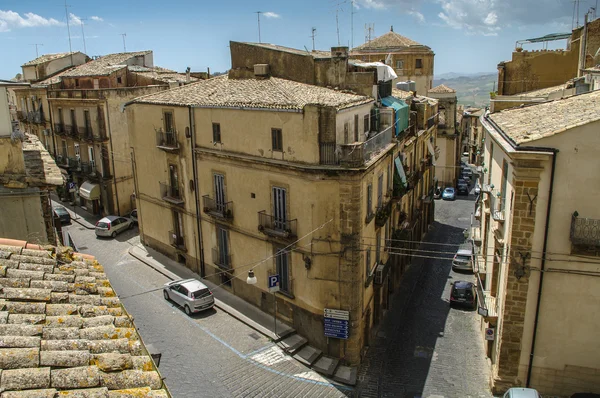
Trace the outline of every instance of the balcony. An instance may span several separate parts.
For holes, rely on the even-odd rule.
[[[297,219],[291,220],[283,220],[267,214],[265,211],[260,211],[258,214],[259,221],[258,230],[266,235],[272,236],[272,237],[288,239],[295,238],[297,235],[296,226],[297,228]]]
[[[476,289],[478,306],[478,314],[484,317],[488,321],[494,321],[498,318],[497,303],[497,298],[491,295],[489,291],[483,291],[483,284],[480,278],[479,273],[477,273]]]
[[[67,159],[67,163],[70,169],[78,169],[79,167],[80,162],[78,158],[74,157],[70,157]]]
[[[64,124],[59,123],[55,123],[54,126],[54,133],[61,135],[65,134],[66,133]]]
[[[169,231],[169,238],[171,246],[172,246],[180,250],[185,250],[185,241],[184,237],[179,235],[173,231]]]
[[[490,210],[492,217],[495,221],[502,222],[506,221],[505,220],[504,208],[503,201],[501,197],[492,197],[491,200]]]
[[[165,182],[160,182],[160,187],[161,195],[162,199],[172,204],[179,205],[183,205],[184,201],[181,195],[179,187],[170,185]]]
[[[384,226],[386,223],[391,213],[391,202],[389,202],[381,206],[376,209],[375,218],[375,223],[376,227],[380,228]]]
[[[18,120],[23,122],[27,120],[27,113],[23,111],[17,111],[17,116]]]
[[[573,245],[581,249],[586,249],[596,251],[600,250],[600,220],[596,219],[586,218],[579,217],[579,213],[574,212],[572,216],[570,231],[570,239]]]
[[[493,184],[491,185],[487,184],[483,184],[481,188],[481,192],[483,193],[490,194],[492,193],[494,188]]]
[[[229,221],[233,219],[233,202],[220,203],[206,195],[203,196],[203,212],[212,216],[220,219]]]
[[[392,126],[378,133],[366,141],[349,144],[336,145],[335,143],[320,143],[320,160],[321,164],[332,165],[340,165],[344,167],[360,167],[367,163],[382,152],[392,141]]]
[[[232,266],[231,256],[230,254],[226,254],[221,251],[216,247],[212,247],[212,258],[213,264],[214,264],[220,268],[227,270],[231,270]]]
[[[172,152],[179,150],[179,144],[177,138],[177,131],[168,132],[164,132],[161,130],[156,131],[157,148],[167,151]]]
[[[93,136],[93,131],[91,127],[84,127],[86,126],[78,128],[79,138],[80,140],[84,140],[90,142],[92,142],[94,137]]]
[[[74,137],[78,137],[78,129],[77,125],[64,125],[64,131],[66,135]]]
[[[68,165],[68,157],[67,157],[63,155],[59,155],[56,157],[56,161],[57,165],[65,166]]]
[[[24,111],[22,117],[24,118],[21,120],[25,121],[25,120],[30,123],[34,123],[39,124],[43,123],[43,115],[41,111],[30,111],[25,115]]]

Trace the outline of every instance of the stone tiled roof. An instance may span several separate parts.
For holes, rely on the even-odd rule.
[[[585,72],[589,72],[600,73],[600,65],[598,65],[584,69]]]
[[[29,61],[21,66],[24,66],[22,67],[28,66],[32,66],[37,65],[53,60],[66,57],[71,55],[72,54],[76,54],[76,52],[64,52],[66,53],[61,53],[45,54],[36,58],[36,59]]]
[[[457,92],[453,89],[443,84],[441,84],[437,86],[429,90],[428,89],[428,93],[455,93]]]
[[[392,49],[396,48],[417,47],[427,47],[413,40],[392,31],[390,31],[374,39],[369,42],[354,48],[353,51],[361,51],[365,50],[367,51]]]
[[[89,256],[72,253],[69,249],[52,247],[47,251],[36,245],[34,249],[23,248],[32,245],[23,243],[19,246],[0,245],[0,389],[3,397],[134,397],[168,397],[168,393],[129,316],[124,309],[111,286],[102,266]],[[1,238],[2,243],[9,241]]]
[[[303,110],[304,106],[312,104],[335,107],[341,109],[372,102],[372,98],[321,87],[273,77],[265,79],[229,79],[227,75],[224,75],[184,86],[137,98],[134,102],[141,103],[176,105],[185,106],[189,105],[211,107],[236,107]]]
[[[158,68],[155,70],[149,68],[145,68],[146,70],[142,70],[143,68],[138,68],[130,67],[129,69],[133,72],[138,75],[168,83],[171,82],[177,82],[186,83],[186,74],[173,71],[168,72],[160,70],[163,68]],[[190,82],[195,82],[200,79],[190,76]]]
[[[568,85],[564,83],[559,85],[545,88],[531,91],[518,94],[516,95],[523,97],[547,97],[549,94],[566,89]]]
[[[520,108],[513,108],[489,115],[490,119],[508,135],[517,145],[533,141],[572,129],[576,127],[600,120],[600,90],[590,92],[566,98]]]
[[[413,96],[413,93],[409,91],[405,91],[400,89],[394,88],[392,88],[392,96],[393,96],[400,99],[405,99],[410,97]]]
[[[74,68],[67,72],[62,74],[63,77],[95,76],[99,76],[108,75],[117,70],[126,67],[126,61],[137,56],[143,56],[151,53],[151,51],[130,52],[110,54]]]
[[[54,160],[37,137],[32,134],[25,134],[25,139],[22,145],[26,172],[29,185],[37,186],[38,185],[63,185],[63,180],[62,175]]]

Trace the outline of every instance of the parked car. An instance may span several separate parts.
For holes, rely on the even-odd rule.
[[[537,390],[529,388],[521,388],[519,387],[515,388],[513,387],[508,390],[503,396],[503,398],[541,398],[541,396],[537,391]]]
[[[187,315],[212,308],[214,305],[214,298],[212,292],[201,282],[195,279],[187,279],[185,280],[178,280],[166,283],[163,288],[163,292],[165,300],[170,300],[182,307]]]
[[[106,216],[98,221],[95,226],[95,232],[96,236],[107,237],[111,237],[115,238],[117,234],[121,232],[134,227],[134,224],[132,220],[124,217],[116,216]]]
[[[473,252],[471,244],[464,244],[459,247],[453,259],[452,264],[452,270],[458,270],[473,271]]]
[[[469,193],[469,188],[467,184],[461,184],[459,183],[457,187],[457,194],[460,195],[468,195]]]
[[[138,216],[137,209],[133,209],[128,216],[133,222],[136,226],[138,223]]]
[[[460,306],[467,307],[473,309],[477,308],[477,299],[476,295],[475,286],[472,282],[462,281],[457,281],[452,284],[450,299],[450,306]]]
[[[440,199],[442,195],[442,192],[441,188],[438,187],[434,192],[434,199]]]
[[[445,188],[442,194],[442,199],[445,200],[455,200],[456,198],[456,194],[455,189],[451,187],[446,187],[448,188]]]
[[[65,207],[61,206],[55,206],[53,209],[54,216],[59,218],[61,223],[61,225],[66,225],[71,223],[71,218],[70,214]]]
[[[474,189],[474,193],[475,195],[479,195],[481,192],[481,187],[479,183],[477,182]]]

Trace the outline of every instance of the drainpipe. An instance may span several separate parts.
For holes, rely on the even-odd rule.
[[[120,208],[118,195],[118,191],[116,179],[116,172],[114,158],[114,153],[112,139],[112,133],[110,125],[110,120],[108,104],[108,100],[105,100],[106,108],[106,115],[108,127],[109,135],[109,139],[111,154],[110,156],[113,170],[113,185],[114,183],[116,201],[117,209],[116,213],[120,216]],[[102,149],[101,151],[101,158],[102,156]]]
[[[536,306],[530,355],[526,383],[526,387],[529,387],[531,379],[537,333],[537,328],[538,324],[541,300],[545,267],[547,246],[548,242],[549,226],[553,191],[555,171],[557,153],[559,152],[558,149],[552,148],[547,148],[554,152],[552,160],[551,178],[550,182],[548,203],[547,208],[546,221],[544,233],[544,239],[540,274]]]
[[[195,148],[195,128],[193,107],[188,105],[191,145],[191,150],[194,187],[194,195],[195,199],[197,232],[200,253],[200,276],[205,277],[204,256],[200,220],[199,195],[198,175]],[[198,245],[196,245],[197,249]]]

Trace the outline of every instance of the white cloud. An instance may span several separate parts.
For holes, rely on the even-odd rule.
[[[267,18],[279,18],[282,17],[278,14],[274,12],[264,12],[263,15],[264,16]]]
[[[81,18],[72,13],[69,13],[69,23],[75,25],[81,25],[82,23],[82,22]]]
[[[91,16],[90,19],[98,22],[102,22],[104,21],[103,18],[102,18],[98,16]]]
[[[32,13],[25,13],[22,17],[19,13],[9,10],[5,11],[0,9],[0,32],[4,32],[9,31],[13,28],[41,27],[54,26],[60,26],[65,24],[53,18],[45,18],[39,15]]]
[[[517,0],[437,0],[443,10],[437,15],[447,26],[464,31],[468,34],[479,34],[489,36],[496,36],[501,29],[512,26],[524,26],[541,24],[545,25],[570,20],[572,11],[566,1],[562,2],[555,0],[539,0],[535,1]]]
[[[422,24],[425,23],[425,18],[423,14],[417,11],[408,11],[407,14],[410,15],[416,19],[418,23]]]
[[[388,3],[395,3],[390,1],[382,0],[359,0],[356,2],[362,5],[362,6],[366,8],[381,9],[387,8],[387,6],[392,5]]]

